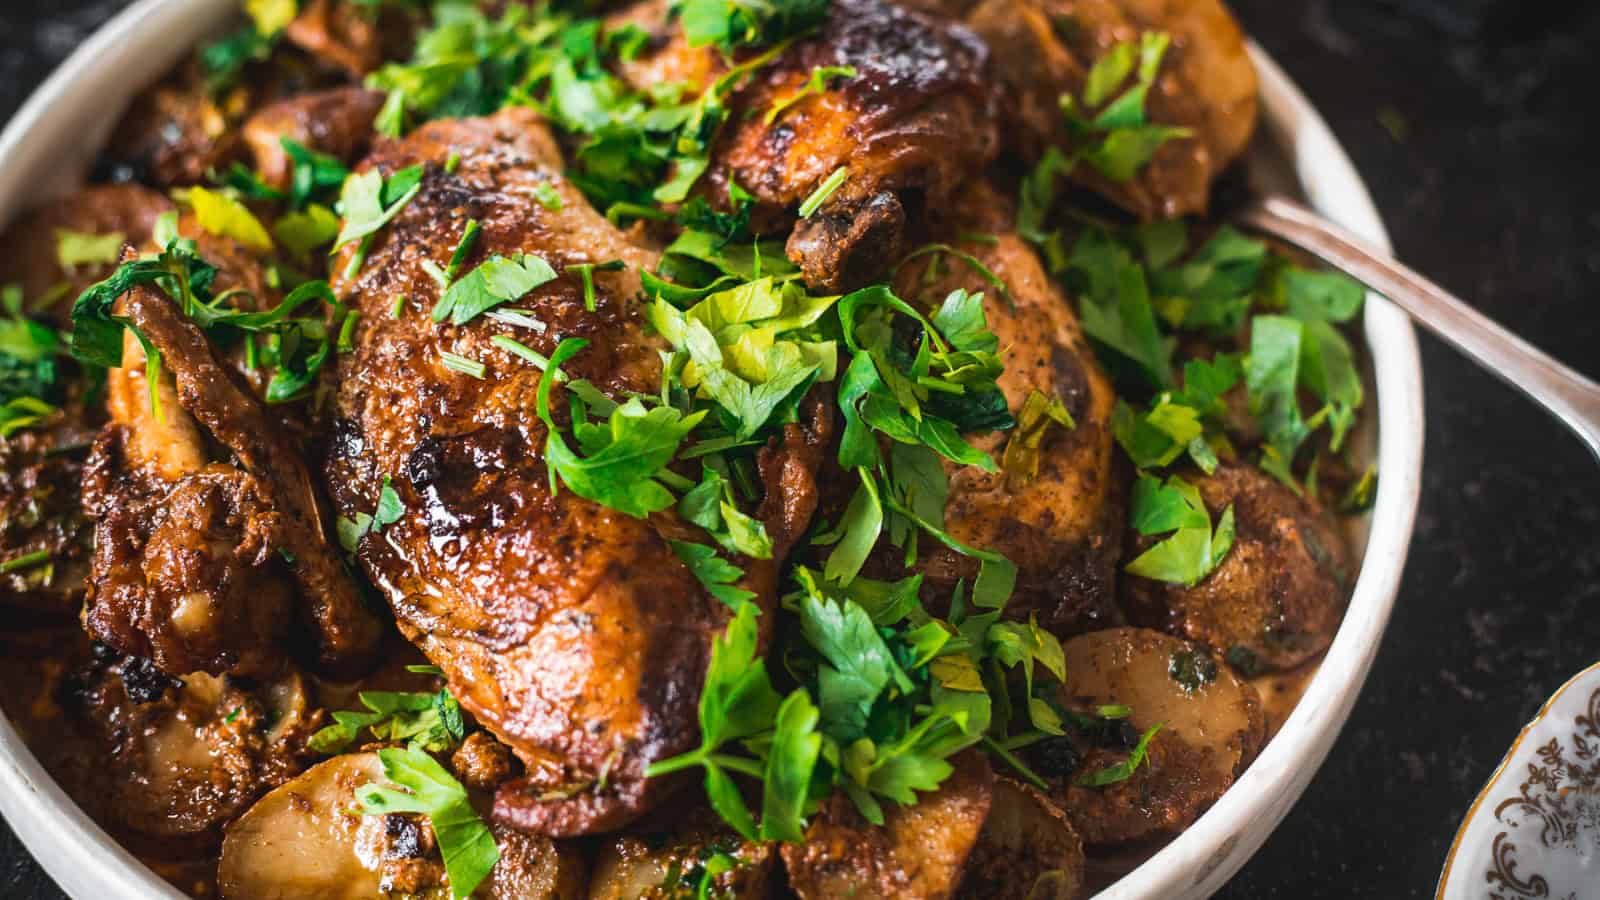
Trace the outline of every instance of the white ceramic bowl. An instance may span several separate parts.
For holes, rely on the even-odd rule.
[[[1365,557],[1345,620],[1325,658],[1288,721],[1236,785],[1186,832],[1099,895],[1103,898],[1165,900],[1208,897],[1242,866],[1293,806],[1324,759],[1346,719],[1371,666],[1398,589],[1418,501],[1423,436],[1421,372],[1414,331],[1403,313],[1377,297],[1366,306],[1364,326],[1375,380],[1377,433],[1373,447],[1381,476],[1367,531]],[[78,185],[131,97],[156,80],[236,11],[236,0],[141,0],[106,24],[37,89],[0,135],[0,221],[8,221],[33,204]],[[62,888],[76,898],[182,898],[90,820],[47,775],[5,718],[0,717],[0,812]],[[1263,135],[1315,208],[1355,233],[1386,247],[1386,235],[1363,183],[1322,119],[1276,65],[1257,49],[1264,112]]]

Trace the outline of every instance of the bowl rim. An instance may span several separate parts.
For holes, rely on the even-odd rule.
[[[1370,294],[1362,322],[1376,382],[1379,478],[1364,560],[1344,619],[1319,668],[1282,728],[1236,783],[1186,831],[1096,896],[1105,900],[1209,897],[1246,862],[1294,805],[1331,748],[1367,678],[1397,595],[1420,497],[1423,435],[1422,375],[1416,336],[1408,317],[1382,298]],[[85,163],[99,147],[85,135],[109,128],[105,119],[192,49],[194,41],[236,13],[235,0],[138,0],[99,28],[35,89],[0,134],[0,219],[9,222],[58,172],[61,155],[74,153]],[[36,760],[5,716],[0,714],[0,810],[23,843],[62,889],[74,897],[139,896],[181,900],[185,897],[136,858],[75,805]],[[1386,250],[1388,238],[1364,183],[1323,119],[1273,60],[1252,41],[1249,49],[1261,80],[1261,124],[1270,139],[1287,153],[1293,172],[1314,209]]]

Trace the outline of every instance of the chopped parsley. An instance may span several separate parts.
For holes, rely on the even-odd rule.
[[[1145,107],[1147,94],[1153,86],[1171,38],[1162,32],[1143,32],[1138,43],[1122,42],[1115,45],[1091,67],[1081,97],[1064,94],[1058,99],[1076,150],[1075,156],[1115,183],[1131,181],[1166,141],[1189,136],[1188,129],[1149,123]]]
[[[679,0],[675,7],[690,45],[694,47],[713,45],[728,55],[742,47],[767,46],[798,35],[820,24],[827,15],[830,5],[829,0]]]
[[[368,784],[356,792],[363,815],[386,815],[396,813],[417,813],[427,817],[434,833],[444,864],[453,898],[468,898],[492,871],[499,858],[499,850],[492,833],[478,816],[465,789],[428,752],[410,746],[402,748],[385,748],[377,751],[387,778],[396,788]]]
[[[798,210],[798,214],[802,219],[808,218],[820,208],[848,179],[850,174],[848,168],[844,166],[840,166],[821,182],[801,204]]]
[[[275,308],[255,313],[226,304],[243,298],[239,292],[214,293],[217,269],[199,255],[195,242],[178,236],[170,213],[157,227],[158,240],[165,238],[162,253],[123,263],[106,279],[88,288],[75,302],[72,313],[71,352],[83,364],[113,368],[121,365],[123,328],[129,323],[112,312],[117,299],[136,287],[145,286],[163,293],[218,346],[231,346],[242,338],[250,339],[247,350],[254,346],[253,336],[265,336],[264,348],[256,355],[256,363],[274,369],[264,399],[269,403],[289,402],[303,398],[334,351],[338,335],[348,313],[324,281],[307,281],[292,289]],[[144,348],[150,369],[159,368],[160,354],[134,329]],[[150,392],[153,406],[160,393]],[[296,316],[307,306],[315,311]]]
[[[484,363],[450,351],[440,351],[441,363],[448,369],[466,375],[475,379],[482,380],[486,377],[487,368]]]
[[[365,711],[335,711],[331,713],[334,722],[313,734],[306,745],[316,753],[333,754],[344,752],[365,732],[374,741],[404,742],[413,749],[434,752],[447,752],[459,746],[466,736],[462,708],[447,688],[435,692],[362,691],[357,696]]]
[[[774,102],[763,118],[764,124],[771,125],[788,109],[808,96],[825,93],[828,89],[828,83],[833,80],[855,78],[858,74],[856,68],[849,65],[831,66],[815,66],[805,84],[795,92]]]
[[[1147,475],[1141,475],[1134,484],[1130,509],[1130,525],[1142,536],[1170,535],[1143,552],[1125,567],[1130,573],[1155,580],[1191,586],[1212,572],[1226,556],[1234,541],[1234,517],[1232,505],[1225,508],[1215,526],[1197,488],[1175,475],[1168,477],[1164,483]]]
[[[70,270],[83,266],[108,265],[118,262],[125,237],[121,232],[94,234],[58,228],[55,232],[56,242],[56,260],[61,269]]]
[[[493,255],[462,277],[451,282],[431,312],[434,322],[450,321],[453,325],[463,325],[497,306],[519,300],[533,290],[556,278],[557,274],[547,262],[538,256],[519,254],[512,257]],[[452,262],[458,269],[459,263]]]
[[[1144,732],[1126,760],[1103,769],[1080,776],[1074,783],[1081,787],[1101,787],[1127,780],[1135,773],[1140,765],[1146,763],[1149,744],[1152,738],[1163,727],[1163,723],[1157,723]]]

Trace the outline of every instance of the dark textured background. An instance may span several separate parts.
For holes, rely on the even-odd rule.
[[[1377,664],[1344,734],[1290,817],[1221,896],[1233,898],[1431,897],[1440,863],[1462,813],[1521,725],[1566,677],[1600,657],[1600,471],[1575,439],[1514,393],[1425,336],[1427,439],[1422,507],[1400,598]],[[1245,24],[1319,106],[1367,179],[1402,256],[1507,325],[1592,377],[1600,377],[1600,128],[1599,5],[1561,0],[1232,0]],[[0,12],[0,116],[7,117],[52,67],[123,3],[118,0],[10,0]],[[61,896],[12,835],[0,824],[0,896],[23,900]]]

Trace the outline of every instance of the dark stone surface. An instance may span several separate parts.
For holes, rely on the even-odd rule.
[[[1431,897],[1442,857],[1461,815],[1523,722],[1562,681],[1600,656],[1600,471],[1574,438],[1515,393],[1424,336],[1427,442],[1422,508],[1402,591],[1374,672],[1339,743],[1287,821],[1221,895],[1230,898]],[[1233,0],[1247,26],[1320,106],[1370,185],[1402,256],[1526,337],[1592,376],[1600,377],[1600,175],[1596,169],[1600,11],[1588,3],[1517,0]],[[0,13],[0,116],[8,116],[49,69],[122,3],[117,0],[12,0]],[[8,830],[0,826],[0,896],[23,899],[61,896]]]

